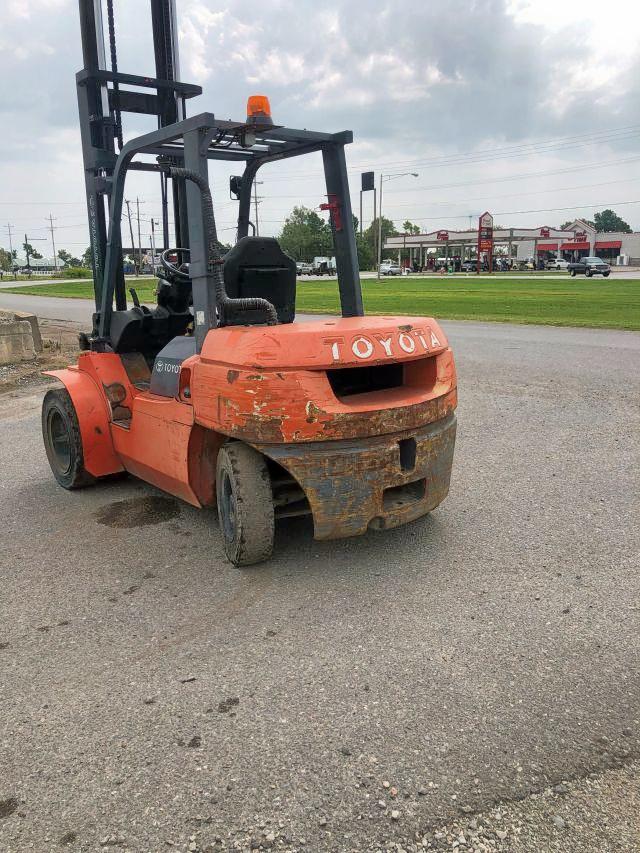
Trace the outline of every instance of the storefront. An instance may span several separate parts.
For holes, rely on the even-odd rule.
[[[547,226],[535,228],[515,228],[493,229],[494,256],[506,258],[521,265],[525,264],[541,266],[554,258],[560,258],[570,261],[589,255],[597,255],[613,265],[640,265],[640,231],[629,234],[618,233],[598,233],[593,226],[583,220],[576,220],[562,230]],[[442,228],[423,234],[402,234],[387,238],[384,245],[385,252],[397,255],[398,263],[417,269],[432,269],[439,260],[449,259],[459,267],[465,260],[477,258],[478,229],[456,231]]]

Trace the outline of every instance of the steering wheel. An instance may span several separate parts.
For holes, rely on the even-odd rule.
[[[171,248],[163,251],[160,257],[163,268],[173,277],[187,282],[190,278],[189,273],[182,270],[174,263],[168,259],[168,255],[174,255],[178,253],[185,253],[190,254],[190,250],[182,248]]]

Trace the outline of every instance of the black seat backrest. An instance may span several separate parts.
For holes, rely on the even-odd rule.
[[[292,323],[295,317],[296,279],[296,265],[294,260],[283,252],[277,240],[270,237],[243,237],[224,257],[224,271],[225,285],[228,296],[235,298],[260,297],[268,300],[274,305],[280,323]],[[227,317],[227,322],[236,325],[249,325],[265,322],[264,311],[249,311],[236,316]]]

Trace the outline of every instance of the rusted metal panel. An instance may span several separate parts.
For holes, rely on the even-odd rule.
[[[456,433],[456,415],[450,414],[443,419],[416,430],[404,430],[393,434],[350,441],[337,440],[304,444],[256,445],[258,450],[275,461],[293,476],[304,491],[312,510],[315,537],[319,539],[338,538],[362,534],[370,527],[379,529],[396,527],[430,512],[442,502],[448,493]],[[415,453],[410,469],[403,465],[399,444],[412,438],[415,442]]]
[[[223,365],[196,363],[192,371],[192,393],[196,423],[251,443],[310,442],[386,434],[419,427],[448,416],[456,407],[456,373],[451,349],[447,348],[439,353],[405,365],[405,380],[402,386],[387,390],[354,395],[348,398],[338,398],[331,387],[326,370],[229,370]]]

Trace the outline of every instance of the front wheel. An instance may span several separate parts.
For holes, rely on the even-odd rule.
[[[273,549],[275,525],[275,513],[269,472],[265,458],[254,449],[238,441],[226,443],[219,451],[216,469],[216,490],[219,521],[227,557],[235,566],[246,566],[266,560],[271,556]]]
[[[603,275],[604,278],[609,277],[610,273],[611,272],[604,272]]]
[[[585,276],[587,277],[591,277],[592,274],[590,270],[587,268],[585,271]]]
[[[42,429],[45,448],[50,467],[57,482],[66,489],[71,490],[86,486],[95,482],[95,478],[86,471],[84,463],[82,440],[77,415],[71,397],[66,389],[54,389],[47,392],[43,400],[42,415]]]

